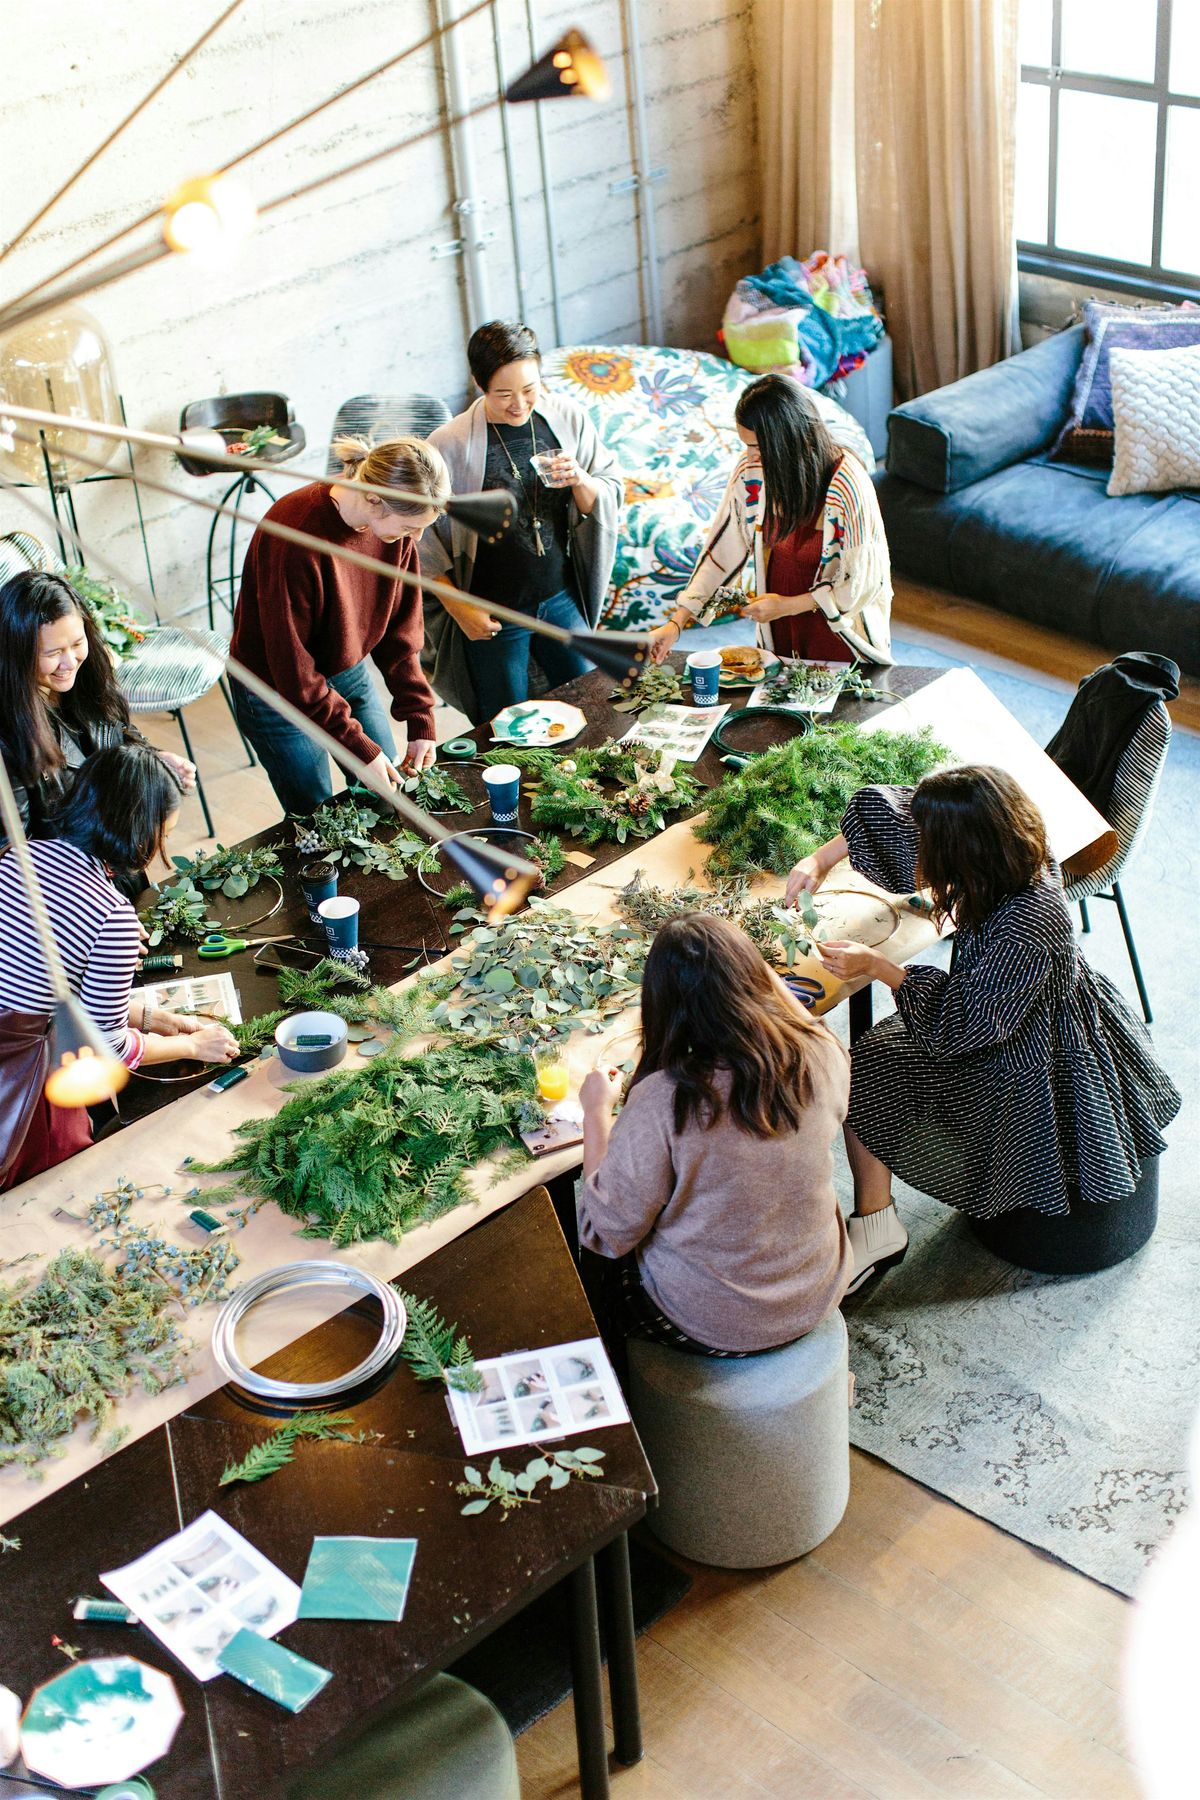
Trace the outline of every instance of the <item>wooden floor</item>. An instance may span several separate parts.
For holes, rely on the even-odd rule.
[[[689,1596],[638,1641],[647,1752],[640,1766],[612,1771],[617,1800],[729,1800],[766,1795],[782,1800],[910,1800],[933,1795],[989,1800],[1044,1794],[1059,1800],[1107,1800],[1137,1792],[1122,1746],[1116,1689],[1126,1601],[878,1462],[855,1452],[847,1517],[830,1539],[804,1560],[772,1572],[741,1574],[696,1568]],[[975,662],[1075,680],[1108,657],[1105,653],[971,605],[901,584],[893,614],[906,639],[954,653],[969,645]],[[188,715],[221,841],[230,842],[275,822],[280,814],[260,772],[249,770],[220,697],[211,696]],[[567,1701],[519,1739],[523,1800],[554,1800],[577,1793],[572,1713]],[[1194,682],[1172,711],[1178,723],[1200,728],[1200,691]],[[187,802],[176,846],[189,849],[203,838],[199,807]],[[174,747],[170,721],[146,720],[151,740]],[[460,721],[452,714],[438,735],[451,736]]]

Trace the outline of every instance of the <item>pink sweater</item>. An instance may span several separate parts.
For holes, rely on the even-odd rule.
[[[580,1243],[600,1255],[616,1258],[636,1249],[642,1285],[663,1313],[692,1337],[716,1349],[754,1351],[774,1347],[809,1332],[837,1306],[851,1276],[852,1259],[833,1184],[832,1144],[848,1107],[850,1062],[842,1046],[825,1031],[812,1033],[810,1063],[814,1091],[800,1130],[763,1139],[747,1133],[724,1114],[707,1130],[692,1120],[681,1135],[674,1130],[672,1078],[657,1072],[636,1085],[615,1123],[604,1162],[583,1186],[579,1208]]]

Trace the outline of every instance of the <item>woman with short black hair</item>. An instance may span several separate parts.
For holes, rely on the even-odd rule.
[[[1039,810],[1009,774],[998,768],[968,765],[931,774],[913,789],[874,786],[858,792],[843,818],[841,833],[791,870],[787,891],[789,905],[804,891],[816,891],[840,859],[892,894],[928,889],[937,921],[955,924],[957,951],[952,973],[920,963],[901,968],[879,952],[849,943],[822,942],[820,955],[835,977],[881,981],[895,992],[896,1012],[866,1032],[853,1045],[851,1097],[845,1133],[857,1201],[848,1227],[856,1265],[851,1290],[904,1255],[908,1237],[892,1203],[891,1175],[979,1220],[1027,1207],[1051,1216],[1068,1214],[1072,1196],[1097,1205],[1121,1200],[1138,1184],[1141,1160],[1165,1149],[1160,1132],[1178,1112],[1181,1097],[1152,1054],[1149,1036],[1107,977],[1091,968],[1080,954]]]
[[[837,1306],[850,1274],[849,1248],[833,1188],[832,1143],[845,1114],[848,1089],[847,1052],[799,1005],[739,928],[708,915],[691,914],[662,926],[646,959],[642,991],[642,1051],[623,1110],[612,1124],[616,1082],[598,1069],[585,1077],[579,1094],[584,1111],[584,1180],[579,1209],[580,1244],[603,1257],[622,1260],[621,1329],[703,1355],[747,1355],[789,1342],[813,1329]]]
[[[26,829],[36,833],[64,798],[79,767],[96,750],[125,743],[145,745],[146,740],[131,723],[128,707],[115,678],[112,661],[85,604],[61,575],[33,570],[19,573],[0,585],[0,748]],[[184,789],[195,786],[195,767],[188,759],[158,751]]]
[[[586,673],[592,665],[574,648],[514,625],[502,625],[485,610],[490,599],[569,630],[584,631],[597,624],[613,564],[624,485],[613,459],[579,405],[543,387],[538,339],[525,325],[494,320],[476,329],[468,344],[468,364],[481,396],[467,409],[431,434],[430,442],[445,456],[455,493],[504,488],[514,497],[514,518],[507,531],[492,544],[445,517],[427,531],[421,545],[422,569],[480,598],[480,606],[426,599],[426,630],[432,682],[442,698],[479,724],[527,697],[530,653],[553,688]]]
[[[146,745],[101,749],[83,765],[60,812],[46,824],[51,835],[30,841],[30,852],[69,985],[117,1057],[132,1067],[182,1058],[223,1064],[237,1055],[236,1039],[222,1026],[197,1016],[188,1017],[153,1008],[132,985],[140,948],[139,917],[115,884],[128,883],[161,856],[178,816],[182,787],[160,756]],[[19,863],[10,846],[0,853],[0,1034],[7,1014],[35,1017],[53,1012],[55,996]],[[2,1186],[10,1186],[60,1162],[92,1140],[86,1109],[58,1109],[39,1094],[33,1104],[21,1143],[4,1146]],[[15,1116],[14,1096],[4,1095],[0,1117]]]
[[[754,560],[755,596],[744,608],[744,616],[758,623],[761,641],[778,654],[806,659],[890,664],[891,562],[871,476],[853,452],[840,447],[807,392],[790,377],[770,374],[748,384],[734,409],[737,432],[747,451],[735,467],[692,577],[668,619],[651,633],[653,659],[661,664],[719,586],[735,577],[750,556]]]

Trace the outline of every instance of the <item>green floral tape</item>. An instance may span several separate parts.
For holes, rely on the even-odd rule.
[[[452,760],[463,760],[475,757],[477,753],[477,746],[474,740],[467,738],[457,738],[439,746],[441,755]]]

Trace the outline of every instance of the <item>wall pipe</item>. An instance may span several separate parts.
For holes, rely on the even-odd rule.
[[[644,307],[643,318],[648,314],[651,343],[665,343],[661,291],[659,276],[655,205],[653,193],[645,96],[644,72],[641,53],[637,0],[622,0],[622,14],[625,33],[628,70],[628,94],[633,115],[639,226],[642,250]]]
[[[472,129],[469,117],[471,103],[460,37],[455,30],[455,0],[436,0],[436,13],[449,116],[449,130],[457,193],[453,205],[467,273],[468,331],[492,316],[489,279],[486,263],[486,238],[482,224],[482,203],[479,194]]]
[[[512,140],[506,108],[500,110],[500,121],[508,198],[517,308],[517,317],[524,321],[528,311],[525,281],[523,242],[519,217],[519,193]],[[498,91],[505,92],[508,84],[504,58],[498,4],[493,0],[491,15],[495,70]]]
[[[557,250],[557,231],[548,143],[542,103],[537,101],[534,106],[538,145],[548,257],[548,271],[550,282],[555,344],[561,346],[564,338]],[[536,60],[538,31],[534,8],[534,0],[524,0],[530,58]]]

